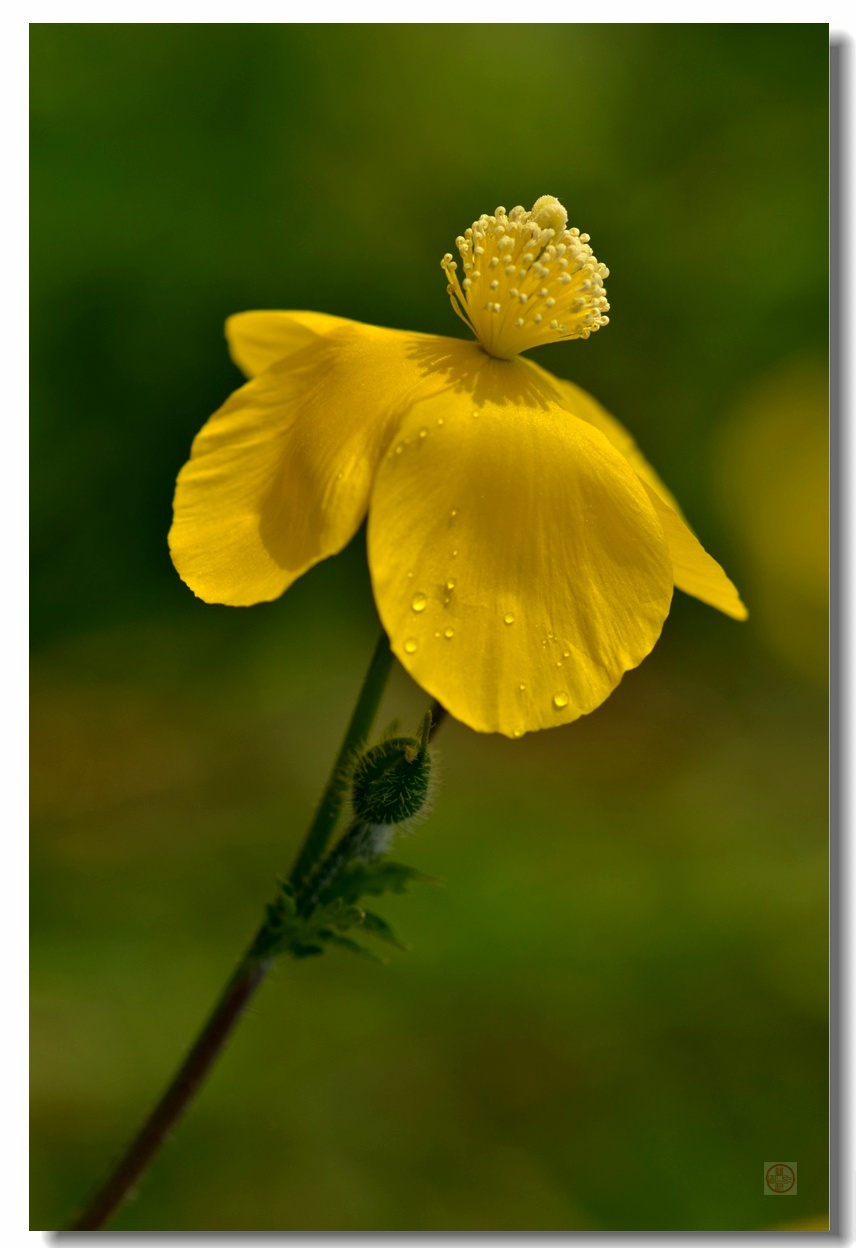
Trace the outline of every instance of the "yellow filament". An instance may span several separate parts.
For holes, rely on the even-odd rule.
[[[493,215],[484,214],[456,240],[464,275],[459,277],[457,261],[447,252],[441,263],[448,279],[447,290],[456,311],[490,355],[508,360],[533,346],[587,336],[609,322],[606,313],[609,308],[603,284],[609,270],[594,257],[587,235],[566,227],[568,213],[554,196],[541,196],[528,212],[518,205],[509,212],[499,206]]]

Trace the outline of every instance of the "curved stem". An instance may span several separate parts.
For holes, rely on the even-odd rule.
[[[267,919],[260,927],[175,1077],[124,1155],[82,1213],[68,1229],[76,1231],[100,1230],[118,1209],[165,1142],[194,1097],[272,963],[269,952]],[[324,852],[345,797],[344,772],[349,757],[366,741],[379,705],[393,658],[385,635],[381,632],[350,722],[315,815],[290,878],[297,885],[307,878]]]
[[[100,1230],[124,1201],[174,1128],[191,1101],[270,966],[270,960],[261,962],[247,953],[225,989],[207,1022],[178,1072],[139,1133],[120,1161],[83,1212],[68,1228],[73,1231]]]

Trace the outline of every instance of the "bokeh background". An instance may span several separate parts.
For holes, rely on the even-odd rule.
[[[340,954],[282,967],[264,988],[191,1114],[115,1224],[121,1230],[733,1230],[822,1225],[827,1206],[826,885],[827,28],[823,25],[709,26],[70,25],[32,27],[32,554],[33,896],[32,1226],[55,1229],[81,1204],[170,1075],[256,922],[276,872],[287,870],[341,734],[377,632],[362,536],[274,604],[241,610],[202,605],[173,573],[166,547],[173,484],[196,430],[240,380],[224,349],[223,318],[245,308],[311,308],[395,327],[458,335],[438,260],[479,212],[556,193],[610,268],[611,326],[590,341],[539,352],[540,363],[588,388],[630,428],[743,592],[752,617],[742,626],[679,594],[657,650],[593,716],[513,743],[446,723],[439,741],[444,779],[432,818],[397,856],[447,881],[382,906],[415,949],[382,968]],[[761,1194],[764,1162],[798,1161],[799,1195],[777,1203]],[[415,722],[426,699],[397,671],[382,711]]]

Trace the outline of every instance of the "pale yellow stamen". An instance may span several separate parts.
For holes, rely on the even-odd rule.
[[[577,229],[567,229],[567,211],[554,196],[541,196],[528,212],[518,205],[509,212],[499,206],[493,215],[484,214],[455,241],[463,267],[463,278],[458,276],[458,262],[447,252],[441,263],[449,282],[447,289],[456,312],[469,326],[489,355],[508,360],[533,346],[575,338],[585,338],[608,322],[608,305],[603,284],[609,270],[593,256],[588,237]]]

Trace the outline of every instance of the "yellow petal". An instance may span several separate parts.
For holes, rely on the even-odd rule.
[[[703,548],[683,518],[681,509],[674,497],[641,453],[630,433],[591,396],[571,382],[556,378],[541,369],[537,369],[542,379],[554,386],[561,402],[570,411],[600,430],[623,455],[645,485],[663,527],[673,564],[675,585],[683,591],[739,620],[747,619],[748,614],[736,588],[719,565]],[[538,367],[527,362],[533,370]]]
[[[681,517],[646,483],[645,487],[663,528],[672,562],[675,585],[680,589],[737,620],[745,620],[749,613],[741,600],[737,590],[722,568],[704,549]]]
[[[340,327],[355,324],[342,318],[314,312],[267,311],[251,311],[232,315],[227,319],[225,329],[229,350],[234,361],[247,377],[255,377],[272,365],[302,349],[320,337]]]
[[[672,598],[672,570],[661,527],[647,494],[625,459],[591,425],[572,419],[521,361],[500,361],[482,355],[450,377],[453,389],[413,405],[381,462],[370,506],[369,557],[376,603],[396,654],[415,680],[471,728],[513,735],[570,721],[598,706],[655,645]]]
[[[556,377],[535,365],[530,361],[526,361],[528,367],[537,372],[544,383],[555,390],[558,402],[575,415],[601,431],[628,461],[642,481],[653,488],[660,497],[680,516],[681,510],[677,501],[642,454],[633,438],[623,425],[585,391],[571,382]]]
[[[199,433],[178,479],[170,541],[172,559],[183,580],[203,600],[241,606],[276,598],[311,565],[343,548],[364,518],[375,469],[402,411],[425,386],[425,366],[412,354],[422,337],[341,321],[331,332],[315,338],[235,392]]]

